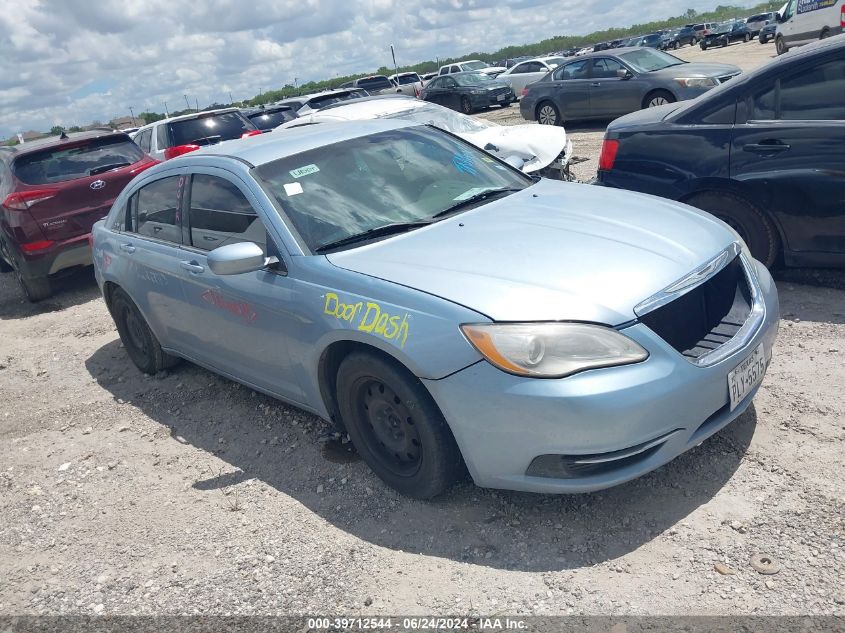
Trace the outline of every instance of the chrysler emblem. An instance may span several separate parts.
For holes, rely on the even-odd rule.
[[[99,190],[105,187],[107,183],[103,180],[99,179],[94,181],[89,185],[92,190]]]

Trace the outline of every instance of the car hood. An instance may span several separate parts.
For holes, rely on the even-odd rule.
[[[585,185],[543,180],[527,189],[423,228],[353,249],[326,255],[330,262],[339,267],[420,290],[467,307],[497,321],[548,320],[574,320],[619,325],[635,318],[634,307],[713,258],[735,240],[735,234],[724,224],[704,212],[657,197]]]
[[[510,126],[493,125],[476,132],[455,132],[461,137],[479,147],[491,152],[502,160],[515,155],[525,162],[521,170],[530,173],[546,167],[561,154],[571,152],[571,146],[564,128],[531,124],[522,124]],[[487,149],[488,144],[496,148]]]
[[[670,67],[648,73],[646,73],[646,76],[670,79],[676,78],[699,77],[718,77],[742,72],[740,68],[734,65],[717,63],[701,63],[693,62]]]

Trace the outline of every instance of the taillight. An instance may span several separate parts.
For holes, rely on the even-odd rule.
[[[51,240],[41,240],[39,241],[25,243],[20,245],[21,250],[26,253],[34,253],[38,251],[42,251],[50,248],[55,242]]]
[[[54,189],[38,189],[12,193],[7,197],[3,203],[4,206],[10,209],[21,210],[27,210],[36,204],[54,197],[57,195],[58,191]]]
[[[191,144],[184,145],[179,145],[167,148],[165,151],[165,159],[168,160],[197,150],[201,147],[199,145]]]
[[[604,139],[599,159],[599,170],[610,170],[613,168],[619,147],[619,141]]]
[[[843,4],[841,8],[840,21],[840,27],[844,29],[845,29],[845,4]]]
[[[254,130],[243,133],[240,138],[246,138],[262,134],[263,133],[259,130]]]

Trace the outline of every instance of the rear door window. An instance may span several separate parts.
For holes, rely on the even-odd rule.
[[[266,254],[267,236],[266,231],[252,206],[243,193],[234,183],[219,177],[201,174],[195,174],[192,179],[190,203],[188,219],[192,246],[202,250],[209,251],[226,244],[245,242],[256,243]]]
[[[219,114],[203,115],[197,118],[175,121],[169,124],[170,132],[174,145],[185,145],[189,144],[202,145],[214,144],[221,141],[236,139],[242,137],[245,133],[255,130],[255,126],[238,112],[228,112]]]
[[[156,128],[156,141],[157,149],[161,150],[165,149],[169,147],[168,130],[166,125],[158,125]]]
[[[247,116],[257,128],[261,130],[270,130],[288,121],[292,120],[297,117],[292,110],[287,110],[268,111],[251,114]]]
[[[554,72],[554,78],[558,80],[588,79],[587,70],[589,60],[581,60],[581,61],[570,63],[560,67]]]
[[[845,60],[839,59],[824,62],[777,80],[753,94],[749,106],[752,120],[824,120],[845,121],[845,103],[840,99],[832,98],[832,95],[845,94]]]
[[[14,172],[17,178],[26,184],[37,185],[62,182],[90,176],[124,166],[133,164],[143,158],[142,150],[125,135],[115,135],[111,137],[97,138],[67,148],[59,146],[21,156],[14,162]]]
[[[179,209],[179,182],[182,177],[178,176],[172,176],[155,181],[143,187],[133,195],[132,204],[132,224],[136,233],[140,235],[181,245],[181,221]]]

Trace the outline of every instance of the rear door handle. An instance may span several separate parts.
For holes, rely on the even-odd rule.
[[[760,143],[748,144],[743,146],[743,151],[760,154],[773,154],[789,150],[791,146],[778,140],[767,140]]]
[[[125,244],[120,244],[120,249],[128,253],[134,253],[136,249],[131,243],[123,243]]]
[[[204,272],[204,267],[198,264],[194,261],[181,261],[180,264],[182,268],[188,271],[193,274],[199,274]]]

